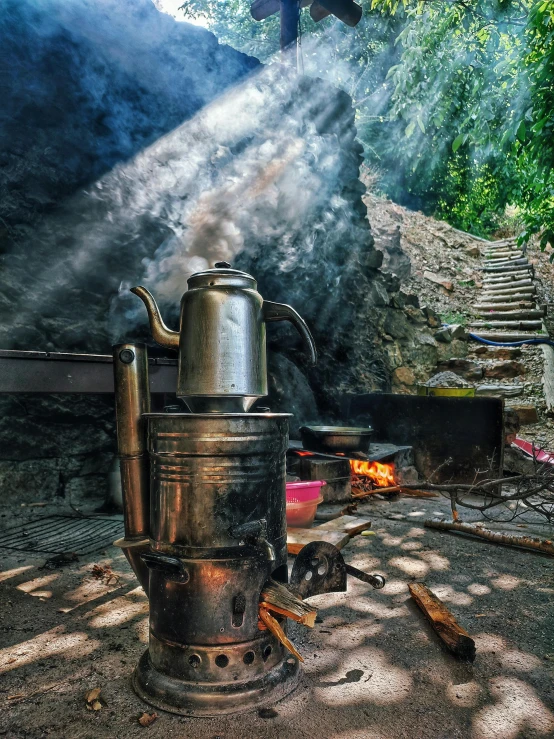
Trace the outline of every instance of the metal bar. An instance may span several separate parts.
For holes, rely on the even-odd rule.
[[[31,393],[36,394],[53,393],[114,394],[113,359],[110,355],[98,355],[6,350],[0,350],[0,393]],[[175,393],[177,381],[177,360],[165,358],[150,358],[149,363],[149,387],[151,393]]]

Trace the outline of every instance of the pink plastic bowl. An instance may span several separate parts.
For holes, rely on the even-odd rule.
[[[286,483],[286,499],[287,503],[295,503],[306,502],[318,498],[321,494],[321,487],[327,484],[323,481],[301,481],[297,482],[290,482]]]
[[[287,526],[295,528],[309,528],[312,524],[317,510],[317,506],[323,501],[323,497],[320,492],[325,482],[321,481],[306,481],[304,482],[295,482],[286,484],[286,514]]]

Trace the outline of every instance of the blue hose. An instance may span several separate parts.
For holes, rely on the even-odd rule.
[[[554,347],[554,341],[548,338],[536,338],[511,342],[497,342],[486,339],[472,333],[468,333],[469,337],[484,344],[501,347],[518,347],[527,344],[546,344]]]

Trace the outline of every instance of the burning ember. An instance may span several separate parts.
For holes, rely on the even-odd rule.
[[[374,487],[378,487],[382,488],[396,485],[395,474],[394,476],[395,467],[393,463],[382,463],[375,461],[371,462],[367,461],[350,459],[350,465],[353,478],[352,483],[353,489],[366,491]]]

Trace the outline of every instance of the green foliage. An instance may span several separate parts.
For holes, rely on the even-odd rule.
[[[448,220],[455,226],[486,237],[499,228],[507,205],[516,205],[525,223],[522,241],[540,231],[542,246],[554,241],[554,0],[362,0],[364,18],[354,30],[330,17],[315,25],[306,10],[302,10],[303,60],[307,73],[326,77],[352,95],[356,107],[359,138],[364,145],[367,166],[380,172],[380,188],[396,201]],[[277,14],[258,24],[250,17],[250,0],[184,0],[184,14],[207,17],[209,27],[223,41],[267,61],[277,52],[279,44],[279,19]]]

